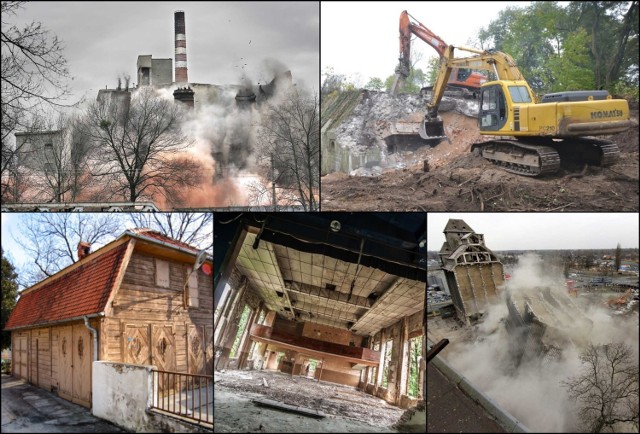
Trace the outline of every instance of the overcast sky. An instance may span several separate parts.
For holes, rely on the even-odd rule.
[[[470,41],[482,27],[486,27],[492,20],[498,18],[498,12],[510,6],[527,7],[531,2],[409,2],[405,1],[383,2],[322,2],[321,41],[321,56],[322,70],[329,66],[333,67],[336,74],[344,74],[348,76],[360,74],[362,86],[372,77],[378,77],[384,81],[388,76],[394,74],[399,55],[399,16],[404,9],[447,43],[453,45],[471,45]],[[438,55],[433,48],[419,39],[411,43],[415,48],[424,54],[423,61],[415,66],[425,70],[427,58]]]
[[[445,239],[443,231],[449,218],[464,220],[476,233],[485,234],[485,242],[488,248],[495,250],[571,249],[615,248],[618,242],[624,248],[637,248],[639,241],[639,214],[630,213],[458,213],[429,213],[427,223],[427,249],[439,251]]]
[[[295,82],[317,90],[319,81],[319,4],[315,2],[244,2],[30,2],[8,21],[24,23],[39,21],[63,41],[66,48],[64,52],[74,79],[72,85],[77,98],[88,91],[91,98],[95,98],[98,90],[105,87],[116,88],[118,74],[128,73],[135,84],[137,55],[150,54],[155,58],[174,58],[174,11],[185,10],[189,82],[215,84],[240,84],[242,67],[253,83],[270,81],[274,76],[262,65],[265,59],[276,59],[290,69]]]

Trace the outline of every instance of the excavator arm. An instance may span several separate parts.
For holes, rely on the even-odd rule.
[[[428,103],[424,122],[420,125],[420,136],[424,139],[446,139],[442,122],[438,115],[438,110],[453,68],[469,68],[493,72],[498,80],[524,80],[523,76],[517,67],[512,57],[505,53],[484,51],[463,47],[456,47],[460,50],[474,53],[475,56],[460,58],[454,58],[455,47],[449,44],[441,57],[440,66],[433,89],[432,97]],[[531,100],[536,101],[533,93],[529,90]]]
[[[399,29],[400,36],[399,41],[400,46],[399,49],[400,53],[398,66],[396,69],[396,76],[394,85],[392,89],[392,94],[396,94],[399,89],[403,86],[404,82],[410,73],[411,65],[411,36],[415,35],[423,41],[431,46],[437,51],[439,56],[442,57],[448,45],[445,42],[412,16],[405,10],[400,14]],[[411,22],[411,18],[416,22]]]

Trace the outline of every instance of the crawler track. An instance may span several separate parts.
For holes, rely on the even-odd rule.
[[[486,142],[475,144],[472,149],[479,152],[483,157],[500,167],[509,172],[532,177],[541,176],[557,172],[560,166],[560,155],[553,147],[537,145],[525,144],[519,141],[511,140],[494,140]]]
[[[532,139],[533,143],[522,140],[494,140],[480,143],[473,145],[472,150],[506,171],[526,176],[536,177],[554,173],[559,170],[561,163],[570,161],[581,165],[585,164],[602,167],[614,164],[619,158],[619,150],[616,144],[609,141],[590,138],[575,138],[556,141],[550,139],[542,140]]]

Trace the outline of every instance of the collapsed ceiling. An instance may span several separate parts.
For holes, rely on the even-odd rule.
[[[411,315],[423,308],[426,289],[426,253],[424,274],[422,268],[420,235],[409,241],[393,237],[394,229],[388,220],[381,226],[382,220],[377,222],[378,231],[385,237],[376,236],[372,225],[365,231],[366,225],[359,227],[356,233],[352,232],[348,243],[341,243],[335,236],[335,221],[342,222],[341,230],[351,225],[357,226],[358,219],[365,221],[363,215],[334,216],[330,219],[315,218],[303,221],[307,225],[304,231],[296,232],[291,223],[274,216],[268,225],[266,217],[259,221],[261,229],[257,231],[255,225],[247,232],[238,251],[235,266],[264,301],[267,307],[290,320],[312,322],[350,330],[359,335],[373,334],[404,316]],[[395,215],[396,224],[405,231],[417,228],[419,234],[421,221],[410,215],[411,220],[402,221]],[[289,219],[298,218],[298,223],[308,215],[290,214]],[[384,259],[382,252],[388,253],[395,248],[397,252]],[[376,246],[374,241],[386,243],[386,248]],[[327,234],[332,234],[334,238],[329,242]]]

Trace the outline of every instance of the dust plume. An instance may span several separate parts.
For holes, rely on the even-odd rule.
[[[512,273],[512,278],[503,290],[501,300],[489,308],[481,323],[468,329],[466,336],[451,344],[449,349],[443,353],[450,364],[472,382],[477,388],[485,393],[534,432],[576,432],[582,421],[577,418],[577,409],[561,383],[579,372],[581,364],[579,358],[581,348],[571,345],[562,348],[561,356],[557,359],[542,357],[524,360],[518,366],[513,357],[514,339],[519,339],[508,333],[504,323],[509,315],[506,303],[507,292],[525,294],[535,297],[535,291],[547,286],[559,297],[565,297],[564,279],[560,273],[554,274],[537,255],[523,255]],[[591,305],[584,314],[593,322],[593,328],[584,328],[582,337],[586,343],[600,344],[623,341],[632,348],[637,359],[638,353],[638,330],[636,317],[614,318],[599,305]],[[575,336],[569,336],[567,331],[566,339],[577,343]],[[555,329],[554,332],[565,333],[563,329]]]

